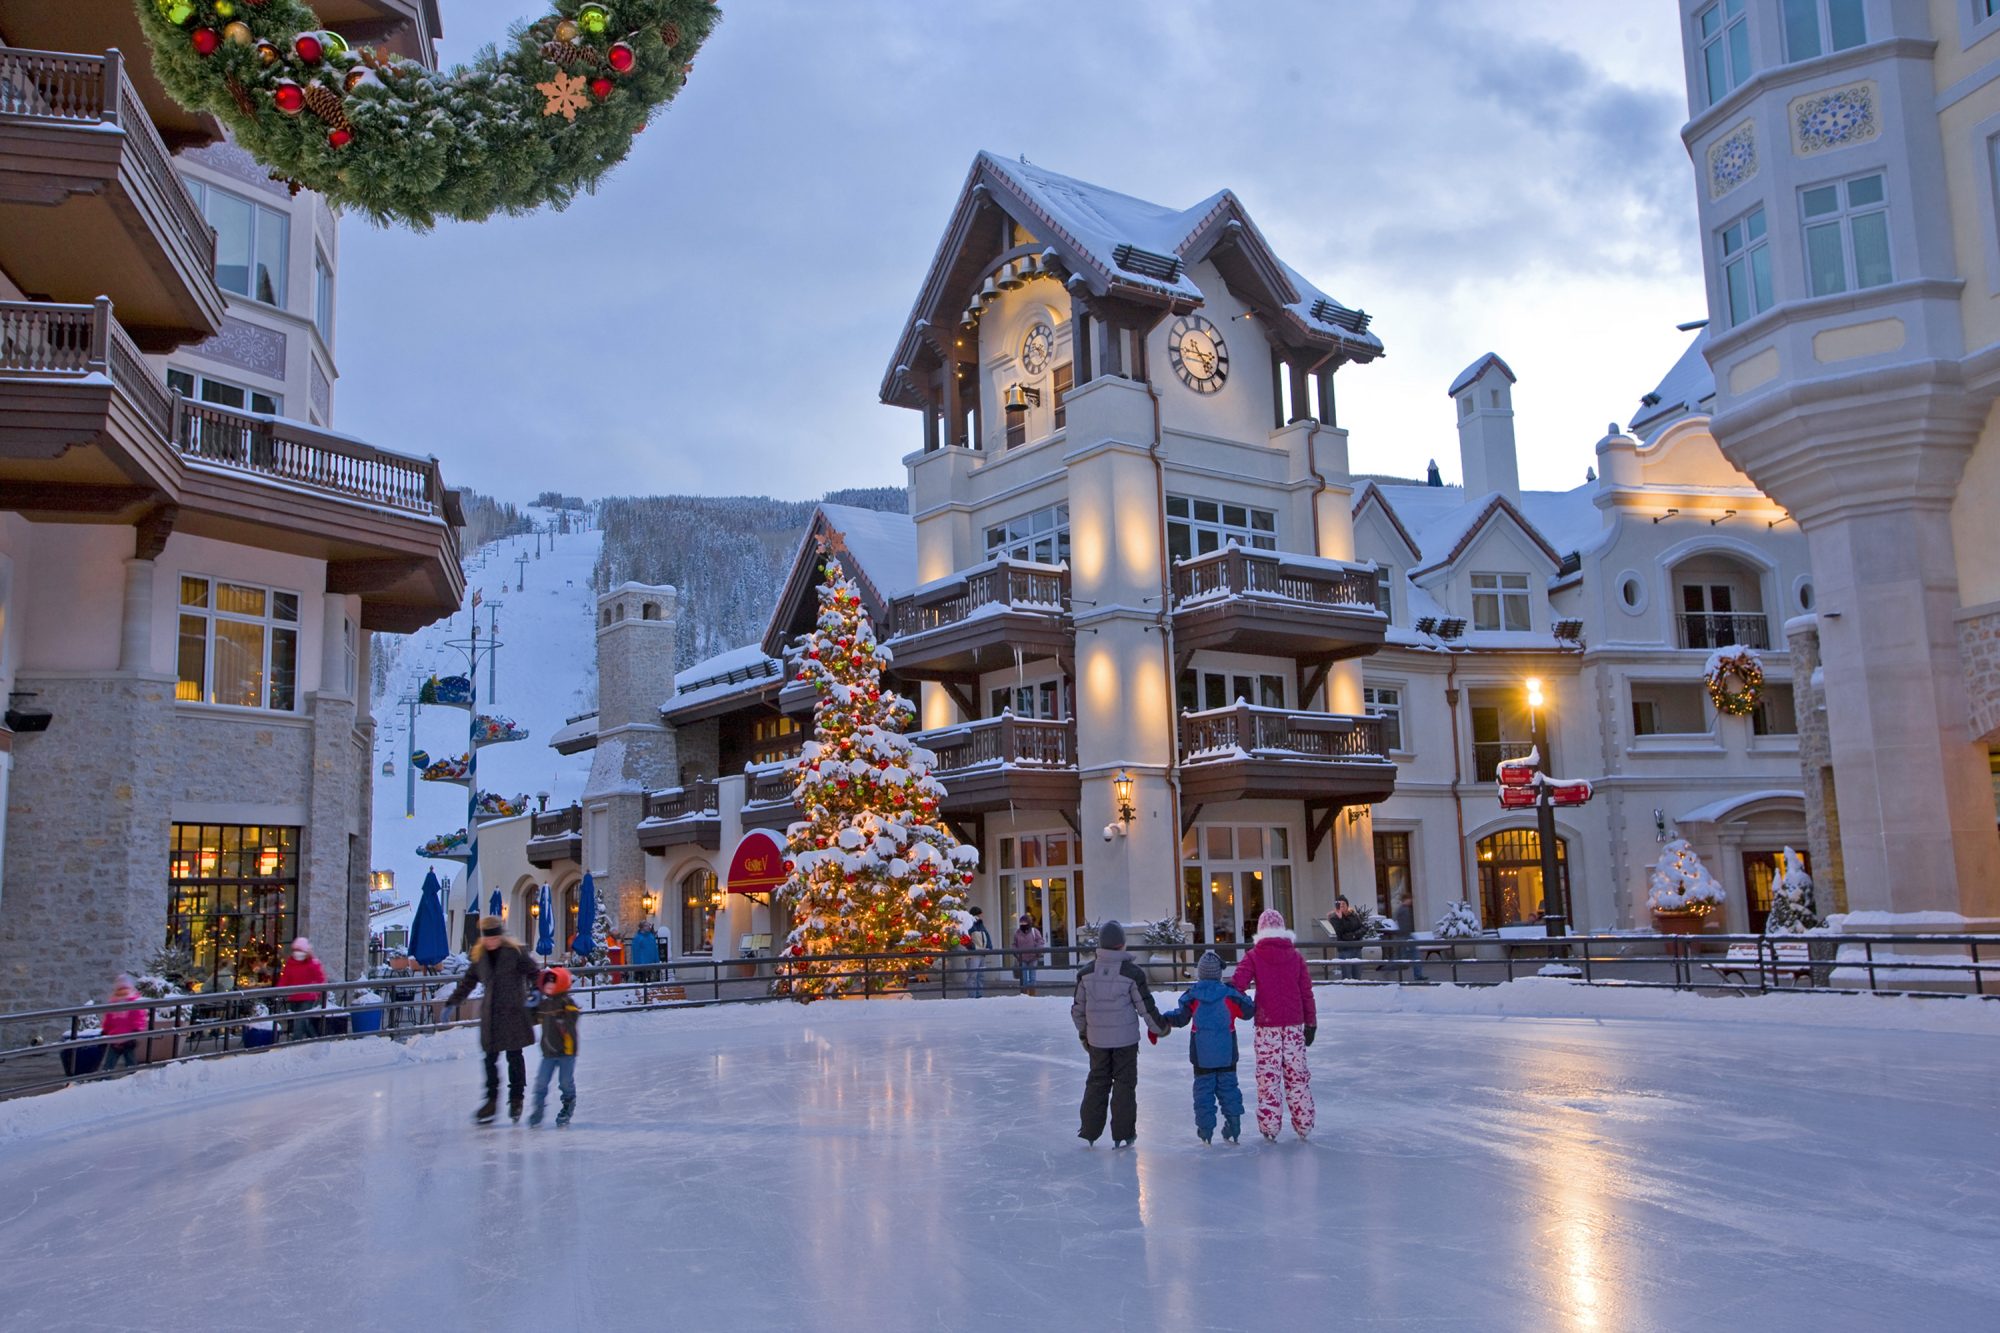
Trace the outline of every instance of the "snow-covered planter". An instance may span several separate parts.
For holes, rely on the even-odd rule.
[[[1720,909],[1726,899],[1722,886],[1707,869],[1686,839],[1677,838],[1666,845],[1651,873],[1648,899],[1656,927],[1662,934],[1699,934],[1706,918]]]
[[[384,1019],[384,998],[372,989],[364,988],[348,994],[344,1003],[352,1012],[348,1015],[351,1031],[357,1033],[381,1031]]]

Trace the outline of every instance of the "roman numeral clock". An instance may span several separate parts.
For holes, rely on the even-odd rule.
[[[1229,364],[1226,346],[1219,329],[1201,315],[1188,315],[1178,319],[1170,328],[1168,340],[1169,355],[1175,372],[1186,386],[1198,393],[1211,394],[1219,391],[1226,382]]]

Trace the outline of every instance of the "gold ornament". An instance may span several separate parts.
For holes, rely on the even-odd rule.
[[[246,23],[239,20],[230,23],[225,26],[222,33],[223,37],[230,43],[241,46],[249,46],[254,39],[252,31]]]
[[[282,55],[278,47],[269,41],[257,42],[257,53],[261,64],[267,67],[276,63]]]
[[[556,25],[554,32],[555,39],[560,42],[573,42],[580,32],[578,24],[574,20],[564,19]]]
[[[551,81],[537,84],[536,89],[545,95],[546,100],[543,114],[547,116],[562,115],[567,121],[574,122],[577,111],[589,105],[585,79],[579,76],[573,76],[558,72]]]

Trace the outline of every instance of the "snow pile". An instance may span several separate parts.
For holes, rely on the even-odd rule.
[[[1435,938],[1444,939],[1476,938],[1481,932],[1478,917],[1467,901],[1462,900],[1449,905],[1434,925]]]
[[[1721,885],[1707,869],[1686,839],[1678,838],[1668,842],[1650,875],[1649,904],[1656,910],[1667,912],[1714,909],[1725,901],[1725,895]]]

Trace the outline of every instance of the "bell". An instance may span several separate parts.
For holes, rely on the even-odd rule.
[[[977,327],[979,312],[976,307],[969,306],[962,312],[960,328],[969,332]]]
[[[1004,399],[1004,410],[1009,417],[1025,414],[1029,406],[1023,386],[1017,383],[1006,388]]]
[[[997,299],[999,293],[994,280],[989,276],[985,281],[978,295],[977,301],[981,306]]]
[[[1001,271],[997,286],[1002,290],[1007,291],[1016,290],[1024,286],[1026,281],[1020,271],[1020,265],[1016,263],[1010,263]]]

